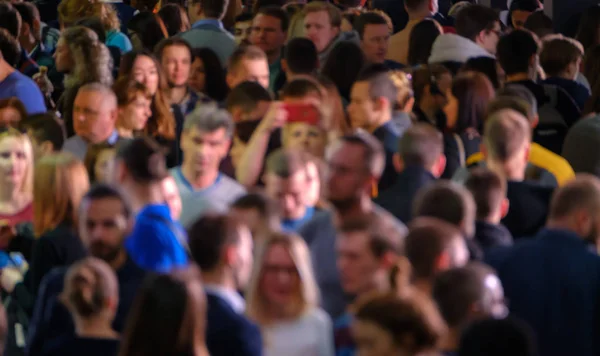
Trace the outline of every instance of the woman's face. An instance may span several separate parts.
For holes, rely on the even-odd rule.
[[[294,303],[296,298],[300,295],[300,278],[295,264],[291,256],[286,248],[280,244],[274,244],[266,252],[262,268],[262,276],[260,288],[267,303],[280,307],[288,306],[290,303]]]
[[[409,354],[405,353],[394,344],[393,337],[390,333],[372,322],[360,320],[355,320],[351,327],[352,335],[355,341],[358,356],[408,356]]]
[[[310,153],[316,157],[323,158],[327,141],[327,137],[325,132],[316,126],[303,123],[292,123],[286,125],[286,137],[284,141],[286,144],[286,148],[296,148]]]
[[[0,124],[5,125],[11,126],[15,126],[21,119],[21,116],[19,112],[15,108],[11,107],[6,107],[2,109],[0,109]]]
[[[53,56],[55,60],[56,66],[56,70],[61,73],[69,73],[74,66],[73,60],[71,54],[67,45],[65,42],[64,38],[61,37],[58,42],[56,48],[55,52]]]
[[[110,174],[113,161],[116,153],[114,149],[105,149],[100,151],[97,157],[94,167],[94,173],[96,182],[101,183],[109,183],[110,181],[111,174]]]
[[[205,93],[205,81],[206,79],[204,66],[203,61],[199,58],[195,58],[192,64],[191,73],[189,81],[189,85],[196,91],[201,93]]]
[[[159,76],[158,69],[154,61],[149,57],[143,55],[136,57],[132,70],[133,78],[146,86],[151,95],[155,95],[158,89],[159,83]]]
[[[4,182],[9,182],[12,184],[18,185],[22,183],[25,177],[27,170],[28,159],[24,141],[16,137],[6,137],[0,141],[0,179]]]
[[[181,214],[182,208],[182,204],[180,196],[179,191],[176,184],[174,179],[170,176],[163,180],[161,186],[164,199],[168,206],[171,213],[171,217],[175,220],[179,220]]]
[[[124,107],[119,109],[120,121],[124,128],[130,130],[139,131],[144,129],[149,118],[152,114],[151,107],[151,100],[141,94],[137,94],[135,99]]]

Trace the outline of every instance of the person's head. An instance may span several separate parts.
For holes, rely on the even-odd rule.
[[[54,153],[61,151],[65,140],[66,135],[62,121],[52,113],[46,113],[42,114],[36,114],[25,117],[19,122],[19,128],[22,132],[26,132],[30,139],[33,148],[34,156],[36,160],[47,154]]]
[[[218,171],[221,161],[228,153],[231,143],[234,127],[234,123],[230,114],[225,110],[219,109],[215,106],[206,105],[197,108],[190,114],[186,118],[181,138],[181,149],[184,154],[184,158],[183,165],[200,175],[211,175]]]
[[[158,185],[169,174],[166,166],[165,149],[153,139],[148,137],[143,136],[128,140],[124,140],[117,143],[113,169],[111,169],[112,182],[127,187],[134,186],[145,186]]]
[[[248,302],[247,309],[247,315],[261,325],[267,325],[278,320],[274,319],[272,311],[277,309],[280,320],[294,320],[300,317],[305,312],[318,307],[319,303],[319,290],[314,276],[309,249],[301,237],[294,235],[282,233],[272,233],[260,247],[257,253],[249,286],[246,294]]]
[[[256,243],[264,240],[271,231],[278,231],[280,224],[279,210],[276,203],[265,194],[254,192],[242,196],[233,202],[230,207],[230,214],[237,220],[244,224],[249,228]]]
[[[208,279],[210,275],[220,275],[222,279],[226,278],[228,283],[233,285],[240,290],[245,290],[251,276],[253,260],[253,240],[249,229],[231,216],[219,214],[205,214],[188,227],[189,244],[191,255]]]
[[[493,86],[493,88],[497,90],[504,86],[505,76],[503,71],[499,63],[495,58],[485,57],[475,57],[468,59],[461,69],[461,71],[479,72],[485,75],[490,81]]]
[[[20,56],[21,52],[21,48],[19,43],[17,39],[10,34],[9,31],[3,28],[0,28],[0,58],[10,66],[12,67],[16,67],[18,63]]]
[[[31,141],[28,136],[13,128],[9,127],[0,129],[0,184],[11,187],[16,192],[20,192],[31,197],[34,173],[34,158]]]
[[[554,33],[554,27],[553,20],[545,14],[544,10],[535,10],[532,14],[528,16],[522,28],[532,32],[538,36],[538,38],[542,38],[546,36]]]
[[[58,153],[45,156],[38,160],[35,166],[33,190],[35,198],[33,202],[34,216],[33,220],[34,234],[38,237],[54,229],[61,224],[74,227],[77,221],[77,211],[83,197],[89,189],[89,178],[84,164],[75,157],[67,153]]]
[[[342,21],[342,15],[340,10],[331,3],[320,1],[314,1],[307,4],[303,9],[305,34],[314,43],[316,48],[319,53],[323,52],[333,41],[339,34]]]
[[[410,33],[409,38],[407,64],[410,66],[414,66],[427,64],[430,56],[433,44],[439,35],[443,34],[443,30],[440,24],[433,19],[424,19],[414,26]]]
[[[125,356],[148,355],[193,355],[204,356],[208,355],[205,341],[207,305],[200,270],[194,265],[183,269],[175,270],[168,274],[150,274],[139,288],[130,313],[121,343],[120,355]]]
[[[60,298],[73,317],[76,324],[85,321],[93,322],[95,325],[105,327],[110,326],[116,314],[119,304],[119,284],[114,270],[103,260],[93,257],[88,257],[70,266],[64,278],[64,287],[62,292]]]
[[[352,88],[351,97],[351,101],[348,107],[348,112],[353,128],[361,128],[371,132],[390,119],[396,104],[397,96],[397,89],[384,65],[372,65],[362,70]]]
[[[360,47],[356,44],[350,41],[342,41],[334,46],[322,67],[321,74],[327,77],[335,83],[342,97],[349,100],[351,95],[352,86],[367,63],[366,57]],[[339,58],[345,58],[343,62],[339,62]],[[384,64],[378,64],[380,67]]]
[[[452,224],[434,217],[421,217],[414,220],[409,227],[409,232],[406,238],[405,245],[405,253],[412,266],[413,278],[416,281],[424,282],[428,284],[432,287],[436,277],[442,272],[452,268],[461,267],[467,264],[469,260],[469,253],[463,236],[459,230]]]
[[[285,10],[275,6],[268,6],[260,9],[253,19],[252,24],[252,31],[249,38],[250,43],[260,48],[269,56],[279,56],[286,41],[289,22],[288,16]]]
[[[13,5],[19,13],[22,20],[22,24],[20,33],[19,37],[20,41],[26,43],[32,40],[36,42],[41,41],[41,26],[40,15],[39,11],[34,3],[28,2],[21,2]]]
[[[390,272],[396,264],[404,249],[404,235],[383,216],[367,216],[342,223],[335,238],[336,248],[336,261],[338,270],[340,274],[340,281],[344,292],[350,295],[359,296],[375,291],[386,291],[390,288],[389,281]]]
[[[542,4],[537,0],[513,0],[510,6],[508,16],[508,25],[515,29],[523,29],[526,22],[529,16],[536,11],[542,9]]]
[[[404,0],[404,7],[408,14],[426,16],[430,14],[431,12],[430,8],[431,2],[430,0]],[[437,4],[437,0],[435,3]]]
[[[187,86],[189,80],[192,60],[192,48],[186,40],[178,37],[171,37],[160,42],[155,51],[157,57],[160,61],[163,69],[165,73],[168,84],[172,87],[183,87]]]
[[[361,39],[361,48],[363,51],[368,62],[375,63],[383,63],[387,56],[389,41],[391,34],[386,19],[377,13],[373,12],[365,12],[358,17],[355,24],[355,28]]]
[[[435,128],[429,124],[421,123],[417,123],[406,130],[400,139],[398,145],[398,151],[394,156],[394,166],[397,171],[400,172],[407,168],[414,167],[422,167],[438,178],[441,176],[445,168],[446,160],[444,153],[444,147],[442,134]]]
[[[20,121],[27,117],[27,111],[21,100],[16,97],[12,97],[7,99],[0,99],[0,126],[10,126],[17,127]]]
[[[499,224],[501,220],[508,212],[509,206],[509,202],[506,197],[507,189],[507,183],[499,174],[486,168],[480,167],[470,171],[469,176],[465,183],[465,187],[470,191],[474,199],[476,207],[476,219],[494,224]]]
[[[19,39],[21,31],[22,23],[21,17],[19,13],[15,8],[10,2],[2,2],[0,5],[0,27],[6,29],[14,38]]]
[[[455,25],[457,34],[463,37],[468,38],[487,51],[492,54],[496,54],[496,49],[501,33],[501,26],[498,13],[492,8],[481,5],[472,5],[466,7],[459,12],[457,16]]]
[[[111,174],[110,170],[116,153],[115,146],[106,142],[92,145],[89,146],[84,159],[84,163],[88,172],[89,178],[91,183],[107,183],[111,181]]]
[[[416,293],[400,296],[390,293],[366,296],[357,306],[351,329],[358,353],[362,356],[396,356],[401,355],[414,356],[433,351],[437,348],[438,343],[446,332],[446,326],[439,312],[429,296]]]
[[[84,0],[67,0],[65,1],[61,1],[58,7],[58,18],[61,30],[63,30],[74,25],[79,20],[83,18],[94,17],[98,17],[100,19],[105,31],[120,30],[121,24],[116,9],[109,3]]]
[[[587,50],[597,45],[600,45],[600,6],[594,5],[582,12],[582,15],[579,23],[579,27],[575,39],[579,41],[584,47]]]
[[[310,76],[299,76],[287,82],[285,86],[281,89],[280,98],[285,104],[307,104],[320,105],[324,104],[324,90],[317,80]]]
[[[244,81],[253,81],[257,82],[267,89],[269,88],[269,81],[270,75],[267,56],[263,50],[255,46],[250,45],[239,47],[234,51],[229,60],[229,64],[227,72],[226,81],[230,89],[232,89]]]
[[[145,85],[149,92],[154,96],[162,92],[167,86],[166,81],[159,62],[153,54],[145,51],[139,52],[130,52],[122,56],[119,71],[119,78],[123,77],[127,77]]]
[[[107,140],[114,131],[118,115],[117,98],[111,88],[100,83],[92,83],[82,86],[78,91],[73,106],[73,120],[75,133],[87,142],[94,144]]]
[[[452,129],[458,133],[463,133],[470,129],[482,134],[483,130],[483,124],[485,117],[488,103],[494,98],[495,94],[494,88],[489,80],[484,74],[477,72],[463,72],[456,76],[452,84],[451,96],[448,104],[444,110],[445,111],[449,121],[454,121],[455,125]],[[457,120],[451,120],[452,116]]]
[[[162,192],[165,202],[169,208],[171,215],[172,219],[177,221],[180,217],[182,212],[182,204],[180,192],[176,182],[173,176],[169,175],[162,180],[161,183]]]
[[[319,67],[318,54],[315,46],[313,42],[306,38],[299,37],[288,41],[284,49],[284,52],[282,60],[282,68],[286,73],[288,80],[290,80],[297,75],[311,75],[315,73]]]
[[[415,100],[415,105],[422,110],[431,111],[435,112],[443,109],[446,105],[448,101],[448,96],[451,90],[452,84],[452,74],[447,68],[442,65],[422,65],[412,72],[412,83]]]
[[[538,106],[536,96],[526,87],[519,84],[512,84],[499,89],[496,93],[496,98],[488,104],[488,117],[498,111],[505,109],[511,109],[517,111],[527,118],[532,129],[536,127],[539,121]]]
[[[201,19],[205,18],[222,20],[225,15],[228,5],[228,1],[224,0],[191,0],[188,8],[188,12],[189,18],[191,23],[194,23]]]
[[[377,183],[383,172],[385,164],[385,155],[382,144],[373,136],[361,130],[353,134],[347,135],[330,144],[326,152],[327,173],[325,185],[329,201],[338,209],[346,209],[353,206],[363,199],[371,196],[372,189]]]
[[[440,180],[419,191],[416,196],[413,205],[413,217],[430,217],[440,219],[453,225],[459,229],[465,237],[469,238],[474,236],[476,208],[474,200],[472,195],[465,187],[453,182]]]
[[[458,351],[458,355],[463,356],[481,356],[479,355],[494,356],[516,355],[525,356],[538,356],[536,344],[536,338],[532,329],[527,323],[511,317],[501,319],[495,318],[489,318],[473,322],[463,333],[460,340]]]
[[[235,41],[237,45],[245,45],[249,44],[248,39],[250,35],[252,30],[252,26],[253,14],[245,12],[239,15],[235,18],[234,31],[234,35]]]
[[[206,47],[193,50],[193,61],[191,67],[191,72],[189,82],[190,87],[200,93],[203,93],[212,99],[218,102],[224,101],[228,92],[228,88],[225,80],[226,76],[226,72],[221,63],[219,58],[212,49]]]
[[[499,171],[509,179],[516,180],[522,180],[528,163],[531,140],[531,127],[528,121],[522,114],[510,109],[506,109],[497,112],[487,118],[481,147],[481,151],[490,167]]]
[[[530,32],[523,30],[515,30],[502,37],[498,43],[497,50],[497,57],[500,64],[507,76],[523,73],[534,76],[537,70],[538,58],[538,52],[539,48],[538,43]]]
[[[116,96],[118,109],[117,111],[118,115],[116,123],[116,127],[125,131],[131,132],[144,130],[149,119],[152,114],[151,108],[152,96],[144,84],[127,77],[122,77],[117,81],[113,87],[114,92]]]
[[[583,46],[578,42],[570,38],[559,35],[552,35],[547,37],[543,40],[542,49],[539,58],[539,62],[545,73],[549,77],[560,77],[574,81],[579,73],[581,63],[584,53]]]
[[[166,4],[159,10],[158,15],[161,19],[166,29],[169,36],[174,36],[179,33],[184,32],[190,29],[191,25],[186,12],[186,9],[179,5],[175,4]]]
[[[95,32],[98,37],[99,42],[104,43],[106,42],[106,33],[103,26],[100,18],[96,16],[89,17],[83,18],[74,23],[74,26],[82,26],[87,28]]]

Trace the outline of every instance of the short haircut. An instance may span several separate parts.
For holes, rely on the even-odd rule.
[[[11,35],[9,31],[3,28],[0,28],[0,53],[3,59],[11,66],[15,67],[18,63],[20,56],[21,47],[18,41],[15,37]]]
[[[132,215],[132,207],[129,200],[128,200],[123,192],[118,188],[114,186],[106,184],[94,184],[90,189],[83,197],[81,206],[83,206],[85,202],[98,200],[103,199],[115,199],[120,201],[122,205],[123,209],[123,214],[126,218],[130,218]]]
[[[399,255],[404,254],[404,242],[405,236],[388,217],[384,215],[371,215],[369,216],[343,222],[338,231],[342,233],[363,233],[367,234],[369,241],[369,245],[374,256],[381,258],[385,253],[390,252]]]
[[[545,14],[543,10],[537,10],[530,15],[525,22],[524,28],[536,34],[540,39],[546,36],[554,33],[554,27],[553,20]]]
[[[289,178],[300,171],[304,171],[310,159],[306,153],[298,150],[286,149],[279,149],[268,155],[266,162],[265,171],[268,174],[273,174],[278,177],[285,179]]]
[[[523,85],[519,84],[511,84],[505,86],[497,91],[496,94],[497,97],[510,97],[517,98],[526,102],[529,108],[528,112],[525,116],[532,120],[538,113],[538,104],[537,100],[535,96],[528,88]]]
[[[280,21],[281,29],[284,33],[288,31],[290,20],[288,15],[286,11],[280,7],[276,6],[264,6],[266,7],[261,7],[258,11],[256,15],[263,15],[275,18]]]
[[[492,115],[499,111],[507,109],[513,110],[521,114],[529,119],[533,118],[532,117],[532,111],[530,105],[524,100],[518,97],[512,96],[495,96],[497,97],[490,102],[487,107],[487,117]]]
[[[229,59],[229,63],[228,70],[233,71],[237,70],[238,65],[244,60],[267,60],[266,54],[263,50],[258,47],[251,45],[241,45],[232,53]]]
[[[162,61],[162,57],[166,48],[176,46],[187,48],[189,52],[190,60],[193,61],[193,50],[191,46],[187,41],[182,38],[176,37],[169,37],[159,42],[155,47],[154,52],[159,61]]]
[[[395,107],[397,99],[397,94],[398,90],[389,74],[389,71],[385,65],[381,64],[373,64],[363,69],[359,74],[355,83],[365,81],[369,83],[369,94],[372,99],[375,99],[383,97],[387,99],[391,106],[391,107]]]
[[[341,137],[340,142],[342,143],[361,146],[364,151],[364,157],[359,158],[364,162],[367,169],[370,173],[372,175],[379,178],[382,174],[385,167],[385,152],[381,143],[373,135],[361,130],[354,133]]]
[[[405,165],[414,165],[429,168],[433,166],[438,160],[440,156],[444,151],[443,137],[440,132],[429,124],[421,123],[417,123],[406,130],[402,137],[399,139],[398,152],[402,159]]]
[[[235,125],[231,116],[228,111],[219,108],[215,105],[210,105],[206,104],[198,107],[191,113],[186,116],[183,130],[188,131],[194,128],[206,132],[214,132],[221,128],[225,129],[226,136],[230,138],[232,137]]]
[[[252,13],[244,12],[239,15],[235,17],[235,23],[241,22],[245,22],[252,21],[253,17],[253,15]]]
[[[582,58],[584,54],[583,46],[575,40],[561,35],[551,35],[543,40],[542,49],[540,53],[540,64],[544,71],[549,76],[558,76],[566,70],[570,64],[573,64]]]
[[[506,197],[507,189],[507,184],[503,177],[493,171],[483,167],[479,167],[471,170],[468,178],[465,183],[465,187],[470,191],[473,196],[476,206],[476,218],[479,220],[484,220],[490,217],[495,212]]]
[[[54,152],[58,152],[62,150],[66,137],[66,132],[62,121],[55,115],[50,112],[47,113],[30,115],[19,122],[19,129],[26,132],[39,144],[46,142],[52,142]]]
[[[515,30],[500,38],[497,47],[497,58],[506,75],[510,75],[528,72],[531,65],[531,58],[538,53],[539,47],[537,41],[530,32],[522,30]]]
[[[254,111],[259,103],[263,101],[270,102],[273,100],[270,93],[263,86],[256,82],[250,81],[246,81],[241,83],[232,89],[231,90],[228,95],[225,102],[225,106],[230,113],[235,108],[241,108],[243,112],[250,112]]]
[[[228,1],[224,0],[191,0],[191,4],[199,4],[205,16],[206,17],[211,18],[222,19],[226,12],[228,4]]]
[[[548,220],[559,219],[567,217],[581,210],[585,210],[597,216],[600,211],[600,180],[595,176],[587,174],[579,174],[575,179],[558,188],[554,194],[550,206]]]
[[[421,9],[426,8],[429,6],[430,1],[428,0],[404,0],[404,4],[405,8],[409,11],[417,11]]]
[[[525,144],[531,140],[531,128],[528,121],[524,116],[513,110],[505,109],[495,113],[488,118],[485,125],[483,140],[491,159],[502,162],[506,162],[514,157]]]
[[[167,168],[165,154],[165,149],[153,139],[149,137],[143,136],[129,140],[125,140],[118,143],[116,149],[116,153],[115,160],[122,161],[132,179],[139,184],[147,184],[160,182],[169,175]]]
[[[469,317],[475,304],[483,304],[487,304],[488,289],[485,284],[486,278],[490,275],[495,275],[494,271],[489,267],[483,264],[478,263],[474,263],[463,267],[450,269],[441,273],[437,276],[432,289],[432,295],[438,306],[441,313],[449,327],[458,328],[465,326],[469,321]]]
[[[311,78],[296,78],[286,84],[282,89],[280,97],[281,99],[290,98],[304,98],[309,95],[314,94],[321,98],[323,96],[319,83],[315,80]]]
[[[18,38],[20,34],[21,24],[21,19],[19,14],[13,5],[9,2],[2,1],[4,2],[0,2],[0,27],[6,29],[13,37]]]
[[[341,27],[342,19],[342,13],[337,7],[332,4],[328,2],[322,1],[313,1],[305,5],[303,9],[303,14],[305,15],[311,13],[320,12],[322,11],[327,12],[332,27]]]
[[[295,74],[306,74],[310,75],[315,73],[318,68],[318,53],[314,44],[309,38],[298,37],[290,40],[284,48],[284,58],[286,61],[288,69]]]
[[[455,24],[457,34],[463,37],[470,39],[474,41],[475,39],[481,31],[490,31],[494,29],[495,24],[500,22],[498,13],[493,9],[480,5],[472,5],[467,6],[458,13]]]
[[[39,12],[35,4],[31,2],[20,2],[22,3],[17,3],[13,5],[20,15],[23,24],[27,23],[30,27],[30,30],[33,31],[34,20],[39,19]]]
[[[273,219],[278,218],[279,214],[277,205],[267,196],[264,194],[256,192],[252,192],[254,193],[249,193],[240,197],[231,204],[230,209],[238,209],[242,210],[253,209],[257,210],[259,214],[262,218],[270,220]]]
[[[410,229],[405,242],[405,253],[412,266],[413,276],[418,279],[426,279],[430,280],[434,278],[436,273],[436,261],[443,252],[451,250],[456,240],[464,239],[459,230],[454,226],[444,221],[433,218],[428,218],[424,219],[417,219],[411,224]]]
[[[508,355],[531,356],[537,356],[536,337],[531,327],[526,323],[512,317],[501,319],[493,318],[476,321],[469,325],[462,334],[459,345],[458,354],[462,356],[504,356]]]
[[[104,105],[114,106],[115,110],[117,107],[117,99],[115,94],[111,87],[102,83],[96,82],[85,84],[79,88],[78,93],[83,92],[91,92],[103,94],[102,95],[104,101]]]
[[[475,208],[473,198],[471,194],[465,187],[453,182],[441,180],[434,183],[420,190],[415,198],[413,205],[413,217],[430,217],[439,219],[458,227],[466,217],[470,209]]]
[[[389,25],[384,17],[377,13],[369,11],[370,12],[365,12],[361,14],[357,18],[354,24],[354,29],[359,35],[362,40],[364,36],[365,28],[369,25]]]
[[[239,244],[240,238],[239,230],[240,224],[236,220],[229,216],[220,214],[208,214],[201,217],[192,224],[187,230],[189,241],[189,246],[191,254],[194,260],[203,271],[209,272],[215,269],[220,263],[224,249],[228,246]]]

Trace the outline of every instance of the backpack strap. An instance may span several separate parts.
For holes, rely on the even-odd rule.
[[[466,151],[462,139],[458,134],[454,133],[453,136],[455,141],[456,141],[459,153],[460,168],[461,167],[466,167]]]

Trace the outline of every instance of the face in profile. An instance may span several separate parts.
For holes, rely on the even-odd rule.
[[[110,100],[101,92],[90,90],[80,90],[75,99],[73,109],[73,120],[75,133],[89,143],[95,144],[100,143],[108,139],[115,129],[115,124],[117,117],[117,108],[109,104]]]
[[[294,302],[300,294],[300,277],[295,263],[287,248],[280,244],[272,244],[266,252],[262,269],[262,273],[260,285],[260,289],[267,303],[279,306],[287,306]]]
[[[132,101],[123,107],[119,108],[119,121],[123,128],[134,131],[140,131],[144,129],[152,113],[151,108],[151,99],[139,94],[138,93]]]
[[[28,162],[32,157],[28,157],[27,142],[17,137],[7,136],[9,137],[0,138],[0,173],[2,182],[17,186],[23,183],[27,172]]]

